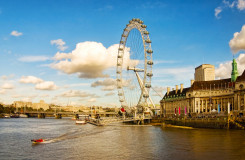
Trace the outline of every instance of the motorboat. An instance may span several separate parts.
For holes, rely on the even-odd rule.
[[[86,121],[84,120],[76,120],[76,124],[86,124]]]
[[[21,114],[20,113],[19,118],[27,118],[29,117],[25,114]]]
[[[44,139],[33,139],[30,141],[34,144],[36,144],[44,142]]]

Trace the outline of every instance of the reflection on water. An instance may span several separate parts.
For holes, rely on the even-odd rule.
[[[238,130],[225,130],[195,129],[191,130],[172,128],[151,127],[125,126],[119,125],[100,127],[93,126],[89,124],[85,125],[75,125],[75,122],[67,119],[33,119],[0,119],[0,159],[245,159],[245,136],[244,131]],[[46,143],[32,146],[30,139],[42,138],[47,139]]]

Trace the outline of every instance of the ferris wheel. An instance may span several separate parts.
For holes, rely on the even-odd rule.
[[[117,63],[117,71],[116,69],[117,77],[117,85],[119,100],[123,108],[129,109],[129,110],[133,108],[139,110],[143,112],[152,107],[155,108],[155,106],[149,94],[151,86],[151,79],[153,75],[152,71],[152,67],[153,63],[152,56],[153,52],[151,46],[151,41],[149,36],[149,32],[146,30],[147,26],[143,22],[142,20],[133,18],[129,23],[123,31],[120,42],[118,50]]]

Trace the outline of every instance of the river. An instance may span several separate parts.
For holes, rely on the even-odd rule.
[[[166,160],[183,159],[193,160],[198,159],[237,159],[245,159],[245,132],[241,130],[228,130],[206,129],[189,129],[167,128],[163,128],[159,126],[131,126],[119,124],[110,126],[99,127],[88,124],[84,125],[75,125],[75,122],[69,119],[47,119],[25,118],[19,118],[15,119],[0,119],[0,160],[19,159],[84,159],[88,160],[93,159],[107,159],[111,160],[118,159],[136,160],[151,159],[162,159]],[[44,138],[49,140],[44,144],[32,145],[30,139]]]

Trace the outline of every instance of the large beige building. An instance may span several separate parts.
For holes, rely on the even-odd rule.
[[[204,64],[200,65],[201,66],[195,68],[195,81],[208,81],[215,80],[215,69],[214,65],[207,64]]]
[[[226,115],[230,114],[236,116],[240,115],[241,116],[245,114],[244,99],[245,101],[245,72],[240,76],[236,75],[238,74],[235,60],[234,59],[232,65],[233,69],[231,78],[218,80],[209,80],[212,78],[208,78],[204,81],[203,77],[208,77],[208,73],[204,76],[201,75],[201,70],[197,67],[195,71],[195,77],[196,81],[192,80],[190,88],[184,88],[182,84],[179,89],[177,85],[171,92],[169,86],[166,93],[163,98],[160,102],[161,106],[161,115],[164,117],[175,117],[196,116],[200,115],[204,116],[213,115]],[[202,69],[205,70],[205,67]],[[213,72],[210,73],[213,74]]]
[[[45,110],[49,109],[49,104],[45,103],[44,100],[40,100],[40,102],[38,103],[33,103],[32,106],[33,109],[41,109],[41,108]]]
[[[15,105],[13,106],[17,108],[26,107],[32,107],[32,102],[28,102],[18,101],[14,101],[13,105]]]

